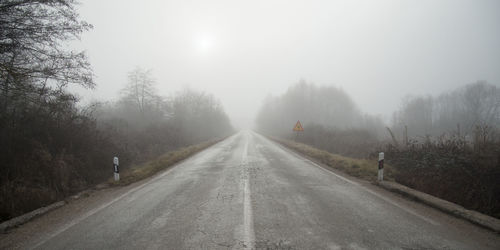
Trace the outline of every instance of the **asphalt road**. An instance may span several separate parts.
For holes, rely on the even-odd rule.
[[[43,249],[500,249],[500,236],[493,233],[414,202],[409,201],[371,185],[328,170],[251,131],[243,131],[217,144],[151,179],[93,203],[90,197],[87,206],[72,214],[66,214],[56,223],[51,223],[51,217],[57,218],[58,211],[38,220],[46,222],[31,222],[24,226],[35,233],[26,233],[28,229],[21,228],[2,238],[0,246]],[[24,236],[16,238],[16,234],[22,234],[24,229]]]

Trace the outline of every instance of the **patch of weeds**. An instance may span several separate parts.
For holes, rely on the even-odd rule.
[[[315,148],[309,145],[282,139],[272,138],[275,141],[289,148],[314,159],[330,167],[337,169],[350,175],[371,181],[375,181],[377,177],[378,167],[378,162],[376,158],[365,159],[353,158],[331,153],[326,151]],[[384,166],[384,178],[388,180],[394,180],[395,169],[386,163]]]
[[[173,151],[168,152],[154,160],[145,163],[141,165],[135,166],[120,173],[120,181],[116,182],[112,179],[107,180],[110,185],[119,185],[124,186],[141,180],[151,176],[197,153],[213,145],[222,140],[213,140],[211,141],[205,142],[186,147]]]

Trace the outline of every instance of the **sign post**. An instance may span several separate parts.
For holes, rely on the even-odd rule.
[[[304,129],[299,120],[298,120],[296,124],[293,129],[293,131],[297,132],[296,135],[295,142],[298,136],[299,132],[303,132],[304,130]]]
[[[379,153],[378,162],[378,181],[383,181],[383,176],[384,160],[384,153],[382,152]]]
[[[114,157],[113,159],[114,171],[114,179],[115,181],[119,181],[120,180],[119,171],[119,162],[118,157]]]

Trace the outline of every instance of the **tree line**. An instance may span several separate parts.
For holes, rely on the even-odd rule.
[[[135,159],[146,160],[173,149],[218,137],[224,136],[233,131],[228,117],[220,101],[212,95],[187,88],[169,97],[159,95],[151,71],[139,67],[129,72],[128,82],[121,91],[120,98],[116,102],[98,103],[94,109],[98,129],[113,135],[110,139],[127,151]]]
[[[288,89],[283,95],[275,97],[270,96],[266,98],[259,111],[256,118],[257,130],[265,134],[284,137],[297,139],[303,142],[320,147],[329,151],[346,155],[362,157],[371,153],[372,148],[376,146],[385,132],[384,123],[380,117],[362,113],[351,97],[341,89],[331,86],[318,86],[302,80]],[[305,128],[305,132],[296,135],[292,133],[292,128],[298,119]]]
[[[408,140],[408,137],[413,140],[421,140],[431,136],[439,136],[444,135],[448,136],[459,135],[463,136],[466,141],[478,143],[490,140],[498,140],[498,129],[500,125],[500,88],[484,81],[479,81],[436,96],[409,96],[405,98],[400,107],[393,115],[392,128],[395,134],[399,136],[400,141]]]

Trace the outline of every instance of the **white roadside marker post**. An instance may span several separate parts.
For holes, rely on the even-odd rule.
[[[382,152],[379,153],[378,162],[378,181],[383,181],[383,176],[384,160],[384,153]]]
[[[119,162],[118,157],[114,157],[113,159],[114,169],[114,179],[115,181],[119,181],[120,180],[119,171]]]

